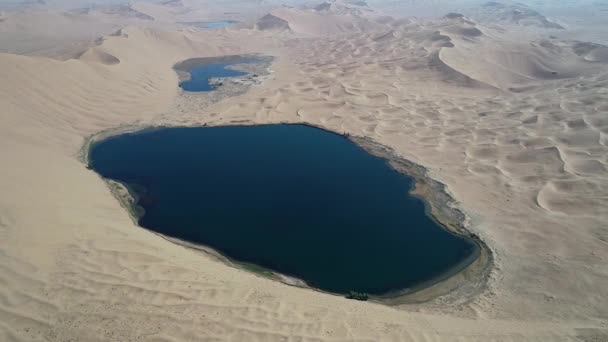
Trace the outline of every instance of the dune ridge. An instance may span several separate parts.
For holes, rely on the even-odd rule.
[[[547,29],[564,29],[563,26],[549,19],[545,16],[537,11],[532,9],[525,4],[520,2],[519,3],[507,2],[505,3],[497,1],[489,1],[481,6],[478,16],[489,22],[505,22],[511,24],[526,26],[532,26]]]
[[[78,58],[81,60],[91,61],[109,65],[119,64],[120,60],[114,56],[105,52],[98,48],[91,48],[85,52]]]
[[[523,42],[517,41],[515,36],[511,36],[489,28],[478,25],[470,21],[463,23],[450,21],[448,25],[441,28],[441,33],[450,38],[450,42],[454,45],[440,51],[438,57],[444,64],[473,79],[503,90],[511,90],[540,85],[546,85],[548,81],[570,79],[591,75],[605,68],[606,60],[603,59],[604,48],[600,45],[589,43],[542,39]],[[599,64],[588,63],[592,61]]]

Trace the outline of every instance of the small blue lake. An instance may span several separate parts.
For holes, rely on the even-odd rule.
[[[138,205],[146,211],[139,219],[139,225],[156,232],[194,243],[208,246],[237,261],[249,263],[306,281],[310,286],[336,293],[346,293],[351,290],[373,294],[383,294],[416,286],[441,276],[472,261],[477,254],[477,245],[471,241],[446,231],[426,213],[424,202],[408,193],[414,180],[392,169],[385,160],[370,154],[347,138],[319,129],[301,125],[265,125],[257,126],[202,127],[196,128],[163,128],[119,135],[94,144],[90,151],[90,166],[102,176],[126,184],[139,198]]]
[[[179,86],[186,91],[194,92],[211,91],[215,89],[209,82],[209,78],[222,77],[234,77],[247,75],[248,73],[226,68],[235,63],[213,63],[196,67],[189,71],[191,79],[186,81],[181,82]]]

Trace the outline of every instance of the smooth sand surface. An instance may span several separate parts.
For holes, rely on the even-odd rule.
[[[283,8],[272,11],[274,25],[249,25],[211,31],[135,23],[99,40],[76,59],[59,60],[74,55],[71,49],[54,57],[0,53],[0,341],[396,341],[608,341],[608,66],[603,50],[589,46],[574,48],[575,41],[529,35],[510,35],[508,26],[490,28],[462,18],[395,20],[377,15]],[[429,169],[430,176],[444,184],[467,216],[467,228],[482,239],[493,252],[494,262],[488,279],[470,279],[449,293],[424,303],[393,306],[360,302],[286,285],[228,266],[201,252],[180,246],[135,225],[102,179],[80,161],[82,147],[89,137],[107,129],[156,125],[207,125],[280,122],[303,122],[371,139],[392,148],[396,153]],[[173,65],[189,58],[249,53],[275,56],[270,76],[244,93],[215,103],[183,100]],[[175,5],[156,5],[154,12],[176,15]],[[329,36],[317,31],[319,21],[334,31]],[[12,13],[2,13],[3,25]],[[143,12],[151,5],[133,6]]]

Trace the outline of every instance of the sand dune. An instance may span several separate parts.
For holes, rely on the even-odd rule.
[[[92,48],[83,53],[79,58],[79,60],[96,62],[108,65],[111,65],[120,63],[120,60],[114,56],[105,52],[98,48]]]
[[[214,1],[212,0],[182,0],[180,1],[139,1],[135,2],[131,5],[133,9],[150,16],[156,21],[166,24],[182,22],[197,22],[227,20],[233,20],[241,22],[254,23],[256,19],[260,18],[276,7],[269,4],[264,1],[258,2],[253,6],[251,1],[247,0]]]
[[[378,26],[376,22],[367,17],[361,16],[359,12],[346,11],[339,7],[335,11],[332,6],[330,9],[323,11],[313,10],[313,11],[290,8],[283,8],[272,11],[272,16],[279,18],[287,22],[292,31],[299,34],[314,36],[326,36],[349,33],[360,31],[372,30]]]
[[[270,12],[292,28],[280,34],[240,27],[213,32],[189,30],[165,25],[154,27],[129,26],[103,37],[76,59],[62,60],[0,52],[0,240],[0,341],[181,341],[204,340],[262,341],[607,341],[608,229],[608,119],[608,73],[603,46],[530,35],[514,40],[506,26],[501,31],[459,16],[429,20],[378,20],[376,16],[318,13],[311,9],[282,8]],[[392,148],[399,155],[427,167],[431,176],[444,183],[466,216],[466,227],[489,245],[494,258],[488,277],[477,278],[466,272],[453,277],[446,294],[419,304],[384,305],[360,302],[289,286],[228,266],[199,251],[182,247],[135,225],[104,182],[78,159],[84,143],[93,134],[153,125],[211,125],[273,122],[304,122],[371,139]],[[276,56],[270,77],[244,94],[204,107],[200,102],[183,100],[173,66],[187,58],[254,53]],[[12,42],[20,36],[8,28]],[[48,44],[35,38],[30,46]]]
[[[323,2],[313,7],[315,11],[320,12],[330,13],[334,14],[343,15],[347,14],[360,16],[361,15],[373,12],[373,9],[369,7],[365,1],[362,0],[358,1],[332,0],[330,1]]]
[[[519,88],[534,85],[544,85],[547,81],[574,78],[592,74],[604,68],[604,66],[590,64],[589,61],[603,62],[603,47],[586,46],[582,43],[573,43],[556,40],[546,40],[521,42],[508,35],[486,28],[487,34],[484,34],[484,28],[477,25],[455,23],[446,26],[441,29],[442,34],[450,37],[454,47],[440,50],[439,57],[442,62],[454,69],[474,79],[501,89]]]
[[[582,56],[585,60],[593,62],[599,62],[608,63],[608,47],[598,44],[591,43],[587,42],[575,42],[572,47],[574,51],[577,55]]]
[[[87,48],[95,45],[96,39],[119,28],[115,23],[105,21],[100,18],[82,14],[50,10],[37,10],[24,12],[8,12],[0,23],[0,52],[33,55],[41,55],[54,58],[67,59],[79,54]]]
[[[549,19],[537,11],[533,10],[523,3],[506,3],[495,1],[489,1],[481,6],[476,16],[485,22],[492,23],[498,22],[527,26],[532,26],[547,29],[564,29],[564,27],[557,23]]]
[[[111,16],[131,18],[135,18],[145,20],[154,20],[154,18],[133,8],[131,5],[118,5],[112,6],[107,7],[97,8],[95,9],[103,13]]]
[[[262,31],[267,30],[290,30],[289,22],[271,14],[267,14],[258,20],[255,25],[255,28]]]

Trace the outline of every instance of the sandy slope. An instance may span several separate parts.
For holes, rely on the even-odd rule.
[[[577,340],[602,341],[608,339],[608,229],[608,147],[608,69],[603,62],[584,62],[575,52],[551,53],[531,45],[518,63],[504,60],[486,31],[469,42],[461,36],[475,32],[446,20],[431,22],[401,21],[387,23],[373,29],[319,38],[312,29],[296,39],[248,29],[207,32],[175,32],[129,27],[106,39],[76,60],[62,61],[0,53],[0,241],[0,341],[182,341],[205,340],[261,341],[285,340],[432,341],[562,341]],[[394,148],[401,155],[430,168],[432,176],[444,182],[469,217],[469,228],[483,238],[495,253],[495,265],[483,293],[457,292],[424,304],[394,308],[372,303],[362,303],[291,287],[231,268],[135,226],[101,179],[78,161],[79,149],[90,134],[120,126],[156,124],[191,125],[243,122],[308,122],[338,131],[367,136]],[[277,56],[272,80],[208,108],[175,106],[177,76],[170,66],[188,57],[258,52]],[[558,65],[574,66],[566,78],[536,79],[532,88],[520,76],[529,63],[547,63],[543,56]],[[310,13],[282,10],[291,27],[305,27]],[[463,62],[466,56],[480,65],[478,70]],[[481,60],[504,68],[496,73]]]
[[[108,22],[103,22],[98,18],[89,18],[82,15],[66,13],[62,11],[42,10],[24,12],[8,13],[0,23],[0,52],[47,56],[65,58],[72,58],[84,49],[95,44],[95,39],[118,29],[118,25]]]

